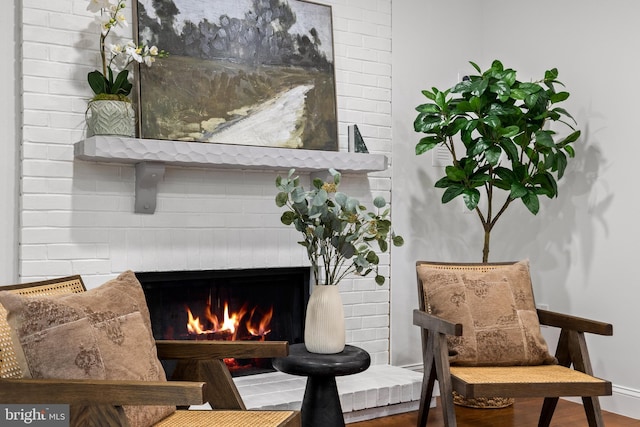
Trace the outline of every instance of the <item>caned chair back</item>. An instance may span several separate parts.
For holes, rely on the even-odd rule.
[[[78,275],[51,280],[0,287],[0,291],[7,291],[18,294],[28,296],[49,296],[85,292],[86,289],[80,276]],[[11,336],[11,330],[6,318],[7,313],[4,307],[0,303],[0,378],[22,378],[22,373],[16,357]]]

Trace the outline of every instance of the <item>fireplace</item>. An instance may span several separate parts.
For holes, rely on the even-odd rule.
[[[309,295],[309,267],[288,267],[282,268],[240,269],[196,271],[139,272],[135,273],[143,287],[150,313],[153,333],[156,339],[193,340],[250,340],[287,341],[291,344],[303,342],[304,314]],[[249,375],[273,370],[269,361],[239,360],[225,360],[233,376]],[[169,372],[172,366],[164,366]]]

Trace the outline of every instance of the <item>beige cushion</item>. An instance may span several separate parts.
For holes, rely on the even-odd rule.
[[[487,264],[483,265],[419,264],[417,269],[423,290],[426,310],[444,319],[463,325],[463,335],[459,337],[448,337],[449,350],[452,355],[450,363],[469,366],[482,366],[537,365],[554,363],[556,359],[549,354],[547,345],[541,334],[533,294],[528,261],[521,261],[516,263],[506,264]]]
[[[129,271],[97,288],[81,293],[47,297],[27,297],[4,291],[0,292],[0,302],[8,312],[7,319],[12,328],[13,338],[19,364],[25,377],[41,378],[91,379],[166,381],[165,373],[157,357],[155,342],[152,335],[149,314],[143,291],[134,273]],[[155,406],[125,407],[125,412],[132,426],[144,426],[151,425],[175,411],[175,407]]]

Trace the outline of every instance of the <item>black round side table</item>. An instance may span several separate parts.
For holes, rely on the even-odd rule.
[[[307,376],[306,386],[301,409],[302,427],[345,427],[344,419],[337,389],[335,377],[358,373],[367,369],[370,365],[370,355],[363,349],[347,344],[343,352],[335,354],[317,354],[308,352],[303,344],[294,344],[289,347],[289,357],[273,358],[273,367],[278,370],[293,375]]]

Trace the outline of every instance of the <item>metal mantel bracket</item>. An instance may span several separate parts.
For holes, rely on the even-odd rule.
[[[151,214],[155,213],[157,201],[157,184],[163,179],[165,171],[165,164],[154,162],[140,162],[135,165],[136,176],[135,185],[135,213]]]

